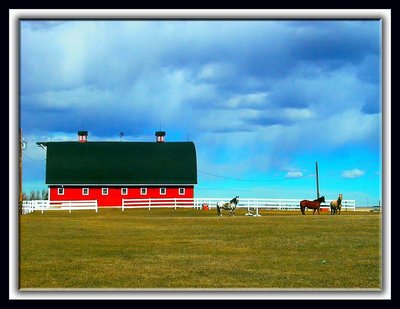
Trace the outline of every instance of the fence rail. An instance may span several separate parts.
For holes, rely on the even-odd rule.
[[[125,209],[142,208],[146,208],[150,210],[153,208],[192,208],[201,209],[206,205],[209,209],[216,208],[217,201],[229,202],[232,198],[150,198],[146,199],[122,199],[122,203],[121,208],[123,212]],[[66,210],[70,211],[75,210],[92,209],[98,212],[98,205],[97,200],[56,201],[40,200],[34,200],[32,201],[23,201],[22,208],[22,214],[28,214],[37,210],[43,212],[49,210]],[[248,214],[255,215],[259,215],[259,210],[300,210],[299,204],[302,199],[278,199],[256,198],[240,198],[237,208],[247,208]],[[342,210],[346,210],[355,211],[355,200],[342,200]],[[330,209],[329,203],[333,200],[326,200],[326,202],[321,204],[321,210],[326,210]]]
[[[72,210],[94,210],[98,213],[98,205],[97,200],[75,200],[59,201],[37,200],[30,201],[23,201],[22,206],[22,214],[27,214],[33,212],[37,210],[41,211],[42,213],[46,210],[68,210],[70,214]]]
[[[122,211],[129,208],[148,208],[149,210],[152,208],[199,208],[202,206],[196,203],[196,199],[192,198],[149,198],[147,199],[122,199]]]
[[[150,199],[122,199],[122,211],[128,208],[148,208],[149,210],[152,208],[194,208],[201,209],[205,205],[209,208],[215,208],[218,201],[230,202],[231,198],[188,198],[182,199],[178,198],[174,199]],[[263,209],[270,210],[274,209],[281,210],[299,210],[300,208],[299,204],[302,199],[269,199],[247,198],[241,198],[236,208],[247,208],[249,212],[254,210],[258,214],[258,209]],[[342,210],[355,210],[355,200],[342,200]],[[326,202],[321,204],[321,209],[330,209],[330,202],[333,200],[326,200]]]
[[[26,201],[23,201],[22,204],[22,214],[26,215],[27,214],[34,212],[36,210],[37,210],[49,207],[48,206],[48,200],[30,200]]]

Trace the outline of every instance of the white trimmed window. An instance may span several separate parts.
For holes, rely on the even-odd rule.
[[[179,195],[185,195],[185,188],[179,188]]]
[[[128,188],[121,188],[121,195],[127,195],[128,193]]]
[[[82,195],[89,195],[89,188],[82,188]]]
[[[147,188],[141,188],[140,190],[140,194],[143,195],[147,195]]]
[[[64,195],[64,188],[58,188],[58,195]]]
[[[102,195],[108,195],[108,188],[102,188]]]
[[[162,188],[160,188],[160,195],[166,195],[166,188],[164,187]]]

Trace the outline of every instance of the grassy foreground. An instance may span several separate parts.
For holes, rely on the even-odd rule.
[[[331,216],[328,212],[314,215],[309,210],[305,216],[296,211],[260,211],[261,217],[244,216],[245,211],[237,209],[235,217],[216,217],[216,210],[206,211],[191,209],[130,209],[123,212],[119,209],[99,209],[98,213],[91,211],[48,211],[43,214],[39,212],[20,216],[19,239],[19,283],[21,289],[49,288],[74,289],[88,288],[137,289],[300,289],[382,289],[381,213],[344,212],[340,215]]]

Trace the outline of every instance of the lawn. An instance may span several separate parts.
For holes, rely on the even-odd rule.
[[[382,218],[380,213],[360,212],[346,212],[332,216],[328,212],[314,215],[309,210],[304,217],[299,211],[260,211],[261,217],[244,216],[245,211],[237,209],[235,217],[218,217],[215,210],[205,211],[193,209],[130,209],[123,212],[119,209],[99,209],[98,214],[94,211],[49,211],[42,214],[38,212],[20,216],[19,237],[19,289],[84,289],[88,288],[101,289],[233,289],[333,289],[346,290],[351,289],[380,290],[382,286],[382,243],[381,230]]]

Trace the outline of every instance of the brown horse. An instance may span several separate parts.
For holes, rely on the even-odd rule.
[[[342,194],[340,193],[337,200],[331,201],[330,203],[331,213],[332,215],[337,213],[337,210],[339,210],[339,214],[340,214],[342,198]]]
[[[305,215],[305,208],[313,209],[313,215],[317,209],[319,215],[320,213],[320,205],[321,203],[325,203],[325,197],[323,196],[313,201],[307,200],[303,200],[300,202],[300,206],[302,214]]]

